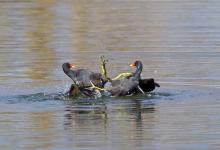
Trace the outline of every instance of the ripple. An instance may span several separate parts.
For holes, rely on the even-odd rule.
[[[165,92],[153,92],[147,93],[144,95],[136,95],[120,97],[104,97],[106,96],[99,98],[92,98],[78,97],[74,97],[68,96],[61,92],[55,93],[45,93],[41,92],[43,93],[37,93],[21,95],[9,96],[1,96],[1,102],[6,103],[12,104],[15,103],[29,103],[36,102],[55,101],[59,101],[65,103],[71,103],[75,105],[91,105],[102,104],[105,102],[112,101],[112,103],[125,103],[126,101],[128,102],[132,100],[135,100],[148,101],[148,104],[151,100],[162,99],[163,99],[167,97],[171,97],[175,95],[173,93]]]

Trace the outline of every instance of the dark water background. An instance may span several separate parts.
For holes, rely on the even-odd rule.
[[[216,0],[111,0],[47,0],[9,1],[0,1],[0,149],[45,149],[49,150],[62,149],[92,149],[96,150],[109,149],[126,150],[130,149],[167,150],[201,150],[220,149],[220,38],[220,1]],[[105,55],[109,60],[108,65],[110,76],[114,76],[121,72],[132,71],[127,65],[138,59],[144,63],[143,77],[154,77],[162,86],[149,95],[121,98],[82,99],[76,100],[70,99],[62,95],[68,88],[72,81],[62,72],[61,64],[68,61],[74,63],[81,68],[89,68],[95,71],[99,71],[100,55]]]

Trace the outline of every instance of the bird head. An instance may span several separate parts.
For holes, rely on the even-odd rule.
[[[137,59],[134,63],[130,64],[130,67],[137,67],[143,64],[142,63],[142,62],[138,60]]]
[[[67,63],[68,68],[71,69],[77,67],[73,64]]]

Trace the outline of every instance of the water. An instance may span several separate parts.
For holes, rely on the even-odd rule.
[[[220,95],[219,91],[220,85],[220,39],[220,20],[219,16],[220,10],[220,2],[216,0],[203,1],[195,0],[180,1],[176,0],[139,0],[135,1],[129,0],[112,1],[88,0],[50,0],[40,1],[34,0],[30,1],[0,1],[0,149],[85,149],[115,149],[120,150],[135,149],[196,150],[220,149],[220,141]],[[79,67],[86,68],[99,72],[100,55],[105,55],[109,60],[108,65],[110,77],[112,77],[123,71],[133,71],[127,66],[135,60],[142,60],[144,67],[142,77],[154,77],[156,81],[160,83],[162,87],[147,95],[115,98],[85,99],[70,99],[63,94],[71,84],[71,80],[62,72],[61,64],[68,61],[74,63]]]

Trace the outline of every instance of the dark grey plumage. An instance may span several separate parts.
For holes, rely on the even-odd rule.
[[[139,85],[141,89],[145,92],[149,92],[154,90],[156,87],[160,87],[160,85],[156,82],[155,82],[153,78],[148,78],[150,79],[140,79],[139,81]]]
[[[105,80],[101,73],[94,73],[94,72],[87,69],[79,69],[71,70],[71,64],[69,63],[64,63],[62,66],[64,73],[72,79],[75,84],[79,87],[90,87],[91,85],[90,80],[95,86],[99,87],[103,87],[104,86]]]
[[[118,80],[113,80],[106,83],[104,87],[107,91],[111,93],[111,95],[116,96],[123,96],[131,94],[136,89],[139,84],[140,75],[142,71],[143,66],[141,61],[135,61],[135,63],[133,65],[137,68],[133,75],[126,77],[123,78]]]

